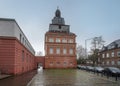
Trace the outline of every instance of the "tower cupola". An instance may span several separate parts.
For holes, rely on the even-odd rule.
[[[61,13],[59,9],[57,9],[55,13],[55,16],[60,18],[61,17]]]
[[[55,16],[52,20],[52,24],[62,25],[66,25],[65,24],[64,18],[61,17],[61,12],[57,7],[56,13],[55,11]]]

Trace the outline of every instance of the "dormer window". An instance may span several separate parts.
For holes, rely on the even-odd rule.
[[[108,46],[108,49],[112,49],[115,48],[115,44],[112,44]]]

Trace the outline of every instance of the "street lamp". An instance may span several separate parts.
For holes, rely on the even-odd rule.
[[[90,38],[85,40],[85,56],[87,59],[87,41],[94,39],[96,41],[101,39],[101,35],[100,37],[96,37]]]
[[[94,38],[89,38],[91,39],[86,39],[85,42],[85,56],[87,59],[87,41],[92,39]]]

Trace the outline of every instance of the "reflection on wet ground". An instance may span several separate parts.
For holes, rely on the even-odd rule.
[[[83,71],[76,69],[48,69],[42,70],[41,68],[38,72],[29,84],[29,86],[120,86],[116,81],[108,79],[104,77],[98,76],[91,73],[85,72],[87,71]]]
[[[0,86],[27,86],[28,82],[32,79],[37,72],[36,73],[36,69],[35,71],[28,72],[21,75],[14,76],[4,79],[0,80]]]

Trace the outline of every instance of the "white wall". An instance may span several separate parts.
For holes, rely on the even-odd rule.
[[[0,36],[5,36],[14,37],[15,36],[14,31],[14,22],[12,21],[5,21],[1,20],[3,21],[0,20]]]
[[[15,20],[7,19],[0,19],[0,36],[14,37],[16,37],[19,41],[20,39],[20,35],[21,33],[22,39],[21,43],[34,55],[35,55],[35,52],[33,48],[28,40],[18,25]],[[24,41],[23,43],[23,39],[24,37]]]

